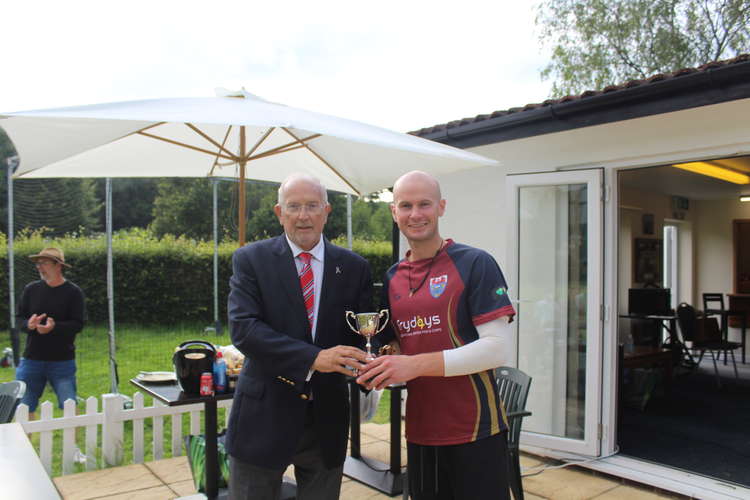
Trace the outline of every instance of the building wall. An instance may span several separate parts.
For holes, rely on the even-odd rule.
[[[506,195],[505,178],[510,174],[545,172],[574,168],[624,168],[662,165],[675,162],[744,154],[750,154],[750,117],[750,99],[736,101],[682,111],[488,145],[472,148],[471,151],[498,160],[501,165],[494,167],[487,167],[446,175],[440,178],[444,196],[448,203],[446,214],[441,222],[442,235],[487,249],[502,263],[505,259],[509,236],[507,230],[511,208],[504,203]],[[613,224],[612,220],[605,218],[605,224]]]
[[[680,236],[679,275],[679,289],[677,293],[678,301],[693,301],[694,275],[693,243],[690,234],[698,208],[693,200],[690,200],[690,208],[684,212],[684,220],[673,220],[672,199],[670,195],[629,188],[620,188],[619,211],[618,296],[618,312],[623,313],[627,312],[628,289],[643,285],[635,282],[634,271],[634,241],[638,238],[663,239],[664,225],[669,224],[677,225]],[[643,214],[654,214],[654,227],[653,234],[644,234]],[[627,175],[626,171],[620,175]]]
[[[743,203],[736,199],[723,200],[703,201],[694,203],[698,206],[695,231],[697,272],[695,303],[697,307],[702,309],[702,293],[708,292],[733,293],[733,219],[750,219],[750,203]],[[740,340],[740,333],[738,328],[730,328],[729,340]],[[725,298],[725,307],[729,305]]]
[[[513,209],[505,203],[507,175],[585,168],[612,169],[657,166],[678,162],[750,154],[750,98],[736,101],[676,112],[476,147],[470,151],[499,160],[500,165],[447,175],[440,178],[448,204],[446,213],[441,222],[441,233],[456,240],[484,248],[496,257],[510,282],[516,270],[505,267],[509,251],[515,243],[513,235],[508,234]],[[624,277],[631,276],[632,270],[620,270],[620,261],[632,262],[632,249],[610,248],[604,247],[605,263],[602,279],[605,289],[603,300],[613,313],[604,322],[603,364],[601,374],[603,417],[602,455],[616,450],[615,424],[616,416],[616,352],[618,299]],[[604,240],[618,246],[620,226],[632,238],[640,231],[641,223],[626,215],[626,224],[618,226],[620,200],[616,184],[617,176],[606,175],[605,179],[611,179],[604,205]],[[692,254],[691,233],[696,244],[695,256],[687,255],[683,259],[699,262],[719,249],[707,248],[697,241],[710,216],[698,216],[704,207],[691,205],[690,220],[684,224],[682,247]],[[710,277],[705,286],[713,286],[720,273],[726,275],[730,260],[719,256],[716,266],[725,267],[715,276],[711,266],[703,267],[690,278],[693,269],[681,270],[683,283],[700,282]],[[653,210],[668,214],[662,199]],[[694,296],[702,291],[702,285],[685,296]],[[661,225],[655,221],[655,231],[661,232]]]

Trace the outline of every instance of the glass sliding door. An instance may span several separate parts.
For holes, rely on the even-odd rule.
[[[533,377],[527,408],[534,414],[524,420],[524,444],[594,456],[598,454],[601,392],[602,211],[600,170],[508,176],[508,193],[513,221],[510,263],[511,293],[517,300],[517,343],[518,367]]]

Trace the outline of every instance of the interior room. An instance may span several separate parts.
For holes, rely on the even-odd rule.
[[[750,155],[619,171],[618,178],[619,199],[618,288],[619,385],[618,446],[624,455],[740,484],[750,487],[750,435],[747,431],[750,401],[750,352],[743,336],[743,321],[750,327]]]

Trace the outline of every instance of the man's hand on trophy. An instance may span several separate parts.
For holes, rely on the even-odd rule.
[[[393,340],[388,344],[381,346],[378,351],[378,356],[389,355],[396,355],[401,354],[400,345],[397,340]]]
[[[365,366],[366,358],[366,353],[358,348],[350,346],[340,345],[332,348],[321,350],[312,365],[312,369],[324,373],[337,372],[346,375],[356,375],[359,369]]]
[[[382,389],[389,385],[406,382],[421,376],[444,376],[444,364],[442,351],[412,355],[398,355],[382,356],[369,361],[364,367],[360,368],[357,383],[369,389]]]
[[[416,371],[410,356],[394,355],[387,355],[370,360],[367,365],[359,370],[357,382],[358,383],[368,389],[382,389],[389,385],[408,381],[419,376],[418,370]]]

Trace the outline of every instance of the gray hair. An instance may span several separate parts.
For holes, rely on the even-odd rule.
[[[327,206],[328,202],[327,190],[320,181],[320,180],[313,176],[303,173],[293,173],[286,177],[279,187],[278,192],[277,201],[279,205],[283,205],[285,200],[285,189],[294,182],[303,181],[308,183],[319,189],[321,199]]]

